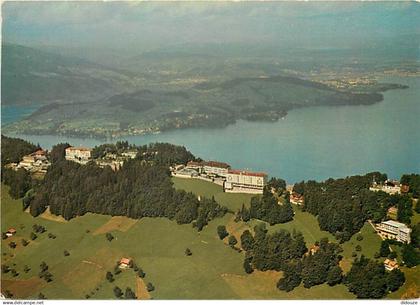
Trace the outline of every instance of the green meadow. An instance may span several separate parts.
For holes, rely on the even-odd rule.
[[[214,220],[199,233],[190,225],[179,225],[165,218],[145,218],[135,221],[122,217],[89,214],[66,221],[46,215],[34,218],[29,213],[22,211],[22,201],[9,198],[7,186],[2,185],[1,202],[1,228],[3,232],[12,227],[17,228],[17,235],[2,241],[2,263],[17,270],[19,274],[16,278],[9,273],[2,275],[2,291],[8,289],[13,293],[15,298],[36,298],[41,291],[49,299],[83,299],[87,297],[95,299],[114,299],[113,287],[118,286],[124,291],[129,286],[139,298],[147,298],[138,289],[140,279],[132,269],[124,270],[119,274],[114,276],[115,282],[109,283],[105,278],[106,271],[113,271],[117,261],[123,257],[130,257],[145,273],[144,284],[151,282],[155,287],[148,297],[155,299],[353,299],[354,295],[348,292],[344,284],[331,287],[325,284],[306,289],[302,285],[288,293],[278,290],[276,284],[282,272],[255,272],[249,275],[245,273],[242,266],[244,254],[232,249],[219,239],[216,233],[216,227],[222,224],[227,226],[228,231],[237,235],[247,228],[251,228],[258,222],[234,223],[232,213]],[[215,196],[216,200],[235,211],[244,204],[249,205],[250,195],[223,193],[222,188],[209,182],[187,179],[173,178],[175,187],[191,191],[202,196]],[[336,241],[331,234],[320,230],[315,217],[296,208],[294,221],[269,227],[270,231],[278,229],[297,230],[303,233],[308,246],[324,236]],[[355,245],[360,244],[365,255],[372,256],[379,249],[380,239],[372,233],[370,225],[366,224],[359,233],[363,236],[363,241],[357,241],[355,236],[348,242],[343,245],[344,260],[351,262]],[[24,247],[20,244],[22,238],[29,239],[33,224],[41,224],[48,230]],[[38,278],[39,266],[42,261],[46,262],[53,277],[53,281],[48,283]],[[404,293],[405,286],[390,297],[398,298]],[[110,243],[105,237],[105,232],[110,232],[114,238]],[[12,250],[8,245],[13,239],[18,246]],[[187,247],[192,250],[192,256],[186,256],[184,252]],[[32,269],[27,274],[23,271],[25,264]],[[57,235],[55,239],[48,238],[48,232]],[[63,250],[69,251],[71,256],[64,256]]]

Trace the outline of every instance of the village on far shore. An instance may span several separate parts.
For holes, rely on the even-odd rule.
[[[230,193],[263,194],[265,188],[268,182],[268,175],[263,172],[254,172],[246,170],[242,170],[232,169],[230,165],[226,163],[217,161],[190,161],[185,164],[180,164],[174,165],[169,168],[172,176],[185,179],[197,179],[207,181],[223,187],[223,191]],[[138,153],[137,149],[127,149],[118,154],[114,153],[106,153],[102,158],[92,158],[92,148],[70,146],[65,149],[65,160],[72,161],[84,165],[92,161],[102,168],[109,166],[113,171],[117,171],[121,169],[125,161],[136,158]],[[377,224],[370,222],[372,226],[380,237],[384,240],[389,239],[408,244],[411,243],[410,236],[412,229],[405,224],[396,221],[397,209],[395,206],[389,208],[387,215],[390,219]],[[23,169],[27,170],[35,177],[43,178],[51,164],[48,158],[48,151],[40,149],[23,157],[19,163],[10,163],[5,166],[15,170]],[[387,180],[381,184],[373,181],[369,190],[375,192],[381,191],[390,194],[400,194],[409,192],[409,186],[402,184],[396,180]],[[304,206],[305,201],[304,195],[294,192],[294,185],[288,185],[285,190],[289,196],[290,203],[299,206]],[[393,259],[386,259],[384,262],[385,269],[389,271],[399,268],[397,261]],[[16,228],[11,228],[5,233],[7,237],[13,236],[16,232]],[[119,265],[124,268],[129,265],[129,259],[123,258]],[[318,249],[313,249],[311,251],[315,251]]]

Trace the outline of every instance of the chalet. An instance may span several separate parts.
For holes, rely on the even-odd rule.
[[[17,231],[15,230],[17,229],[11,228],[10,227],[6,233],[6,236],[9,237],[10,237],[16,234]]]
[[[46,155],[46,151],[40,149],[28,155],[23,156],[22,161],[19,162],[15,168],[16,170],[22,168],[29,171],[34,172],[46,172],[46,171],[50,165],[50,163],[47,159]]]
[[[293,191],[290,195],[290,203],[298,205],[303,205],[304,203],[304,196],[298,193],[294,192]]]
[[[229,170],[226,176],[226,180],[223,186],[225,192],[244,193],[262,194],[265,186],[267,182],[267,174],[260,172],[252,172],[240,170]]]
[[[306,256],[310,255],[314,255],[317,251],[319,251],[320,248],[319,245],[313,244],[315,245],[313,245],[309,248],[307,253],[305,254]]]
[[[82,164],[86,164],[89,160],[91,157],[91,151],[93,151],[89,148],[83,147],[72,147],[72,146],[65,149],[65,156],[66,160],[77,162]]]
[[[119,268],[124,269],[125,269],[129,268],[131,263],[131,259],[127,258],[121,258],[119,262]]]
[[[385,258],[384,265],[384,266],[387,271],[391,271],[395,269],[398,269],[399,267],[399,266],[396,260],[386,259]]]

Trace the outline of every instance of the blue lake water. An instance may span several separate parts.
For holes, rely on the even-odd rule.
[[[40,107],[36,105],[32,106],[9,106],[1,105],[1,124],[2,126],[19,120],[29,115],[39,108]]]
[[[385,98],[383,102],[366,106],[318,107],[293,110],[284,119],[274,123],[268,123],[240,121],[235,124],[222,129],[196,129],[178,130],[154,135],[125,137],[130,143],[143,144],[154,142],[168,142],[185,146],[197,156],[207,159],[227,162],[234,167],[266,172],[271,176],[281,177],[291,183],[307,179],[322,180],[332,177],[336,178],[356,174],[363,174],[370,171],[379,171],[387,173],[389,177],[398,178],[404,173],[420,173],[420,78],[395,78],[384,80],[410,85],[408,90],[394,90],[384,93]],[[58,136],[23,136],[20,137],[48,148],[59,142],[68,142],[74,145],[83,145],[92,146],[102,143],[94,139],[67,138]]]

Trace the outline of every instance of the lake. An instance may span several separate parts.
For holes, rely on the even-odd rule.
[[[281,177],[289,183],[310,179],[322,180],[375,171],[386,172],[390,178],[398,178],[405,173],[420,173],[420,78],[392,78],[383,80],[410,85],[408,90],[394,90],[384,93],[385,98],[383,102],[367,106],[352,106],[304,108],[291,111],[284,119],[274,123],[251,122],[241,121],[222,129],[195,129],[177,130],[154,135],[125,137],[130,143],[143,144],[154,142],[168,142],[185,146],[196,155],[205,159],[228,162],[232,167],[266,172],[271,176]],[[20,137],[48,148],[59,142],[68,142],[73,145],[83,145],[92,146],[102,143],[94,139],[65,138],[58,136],[31,136],[21,135]]]

